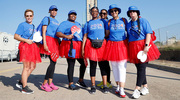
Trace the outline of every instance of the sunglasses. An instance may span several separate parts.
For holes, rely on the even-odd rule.
[[[102,15],[106,15],[108,13],[99,13]]]
[[[111,13],[119,11],[116,9],[114,10],[109,11],[111,12]]]
[[[33,17],[33,15],[26,15],[26,17]]]

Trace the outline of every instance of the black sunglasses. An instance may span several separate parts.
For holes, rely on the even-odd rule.
[[[111,13],[119,11],[116,9],[114,10],[109,11],[111,12]]]
[[[33,17],[33,15],[26,15],[26,17]]]

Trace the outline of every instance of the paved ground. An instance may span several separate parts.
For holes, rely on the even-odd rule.
[[[54,77],[54,84],[58,86],[60,88],[59,90],[48,93],[41,90],[40,87],[44,78],[44,75],[46,71],[47,67],[49,63],[48,59],[43,59],[43,63],[37,64],[37,67],[33,72],[29,78],[28,84],[35,92],[36,93],[30,95],[22,94],[19,89],[15,86],[16,82],[20,79],[20,75],[22,70],[22,63],[12,62],[10,62],[0,63],[0,100],[117,100],[122,99],[117,95],[115,95],[114,90],[115,92],[115,87],[111,88],[109,94],[105,94],[100,91],[102,90],[98,88],[97,92],[93,95],[89,94],[90,87],[86,89],[82,89],[75,91],[74,91],[67,89],[68,85],[67,76],[67,64],[65,58],[60,58],[62,59],[58,59],[58,61],[55,72]],[[147,78],[150,91],[150,94],[143,96],[140,97],[139,100],[179,100],[180,96],[180,62],[165,61],[161,60],[155,60],[157,61],[150,62],[148,67],[147,68]],[[134,65],[129,63],[128,62],[127,69],[127,76],[125,90],[127,97],[123,99],[125,99],[129,100],[131,96],[135,86],[136,76],[136,70]],[[79,74],[79,66],[78,61],[75,66],[74,77],[74,82],[77,82]],[[85,82],[89,87],[90,85],[90,79],[88,71],[89,69],[88,67],[85,74]],[[99,68],[97,68],[96,80],[96,84],[98,84],[101,80],[101,78]],[[111,80],[113,85],[115,86],[114,78],[112,72],[111,74]]]

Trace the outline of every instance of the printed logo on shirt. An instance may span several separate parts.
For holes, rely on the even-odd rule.
[[[53,21],[51,22],[55,25],[59,25],[59,23]]]
[[[103,25],[101,24],[94,24],[90,26],[90,30],[97,29],[103,29]]]
[[[28,31],[29,29],[29,34],[32,34],[33,29],[29,28]]]
[[[123,24],[112,24],[111,27],[112,30],[123,29],[125,28]]]

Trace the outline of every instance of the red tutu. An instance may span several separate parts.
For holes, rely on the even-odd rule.
[[[139,63],[143,63],[138,59],[137,60],[137,55],[139,51],[144,50],[145,42],[145,40],[142,40],[138,41],[133,41],[129,43],[129,60],[131,63],[135,63],[135,64]],[[151,41],[150,40],[150,44],[148,44],[152,46],[150,47],[148,52],[147,55],[147,60],[144,62],[152,61],[158,59],[160,55],[160,53],[158,49],[155,44]]]
[[[48,36],[46,36],[46,43],[50,52],[57,53],[58,57],[59,55],[59,46],[58,39]],[[40,53],[43,54],[50,55],[50,54],[47,50],[46,52],[42,43],[39,47],[40,47]]]
[[[105,52],[104,51],[104,56],[103,56],[105,60],[112,61],[116,61],[127,60],[128,58],[128,41],[127,40],[121,41],[116,41],[118,42],[114,41],[111,41],[109,40],[106,45]]]
[[[82,42],[80,41],[73,41],[73,49],[77,50],[76,51],[76,55],[75,58],[69,57],[68,57],[68,53],[70,49],[70,47],[71,41],[67,41],[63,40],[62,41],[59,48],[59,54],[61,57],[70,58],[75,59],[82,58]]]
[[[30,44],[30,45],[26,43],[22,42],[20,42],[19,47],[20,58],[19,62],[32,62],[37,63],[41,62],[41,60],[38,45],[37,47],[36,43]]]
[[[88,38],[86,41],[85,48],[85,55],[84,53],[85,58],[89,58],[90,60],[97,61],[103,61],[104,60],[103,57],[104,52],[106,44],[106,40],[103,41],[102,47],[98,48],[94,48],[91,46],[91,42]]]

